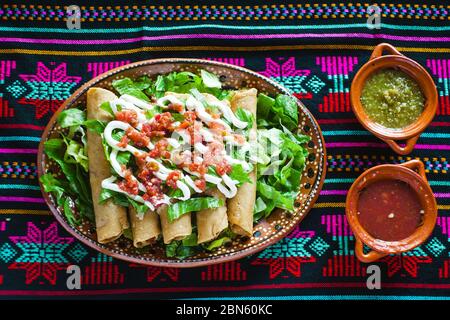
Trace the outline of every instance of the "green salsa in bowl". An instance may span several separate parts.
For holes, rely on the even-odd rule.
[[[403,128],[415,122],[423,112],[425,103],[425,98],[417,82],[412,79],[412,78],[402,71],[394,69],[385,69],[377,72],[368,78],[364,85],[360,99],[366,113],[371,120],[380,124],[385,127],[394,129]]]
[[[403,155],[409,154],[413,149],[420,135],[431,122],[436,112],[438,99],[436,87],[433,80],[427,71],[417,62],[404,56],[392,46],[386,43],[382,43],[376,46],[369,60],[362,66],[353,79],[350,91],[350,98],[352,109],[361,125],[377,137],[385,142],[397,153]]]

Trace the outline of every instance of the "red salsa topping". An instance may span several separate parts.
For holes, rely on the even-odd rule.
[[[166,181],[166,184],[170,187],[174,189],[177,189],[177,182],[180,178],[181,177],[181,173],[179,171],[175,170],[170,173],[169,174]]]
[[[129,123],[131,126],[136,127],[139,123],[138,119],[137,114],[134,110],[122,110],[124,111],[117,112],[115,115],[116,119],[123,122]]]
[[[155,158],[163,157],[164,158],[169,159],[171,155],[170,152],[167,151],[168,143],[166,139],[162,139],[156,143],[154,149],[149,152],[150,157]]]
[[[125,148],[128,145],[129,141],[128,137],[125,134],[121,139],[119,143],[116,145],[121,148]]]
[[[118,184],[119,188],[128,193],[133,195],[137,195],[139,190],[138,187],[138,183],[136,179],[133,179],[132,175],[130,170],[126,170],[125,173],[124,180],[120,181]]]
[[[133,128],[129,128],[126,130],[126,134],[131,141],[133,141],[134,145],[137,147],[145,147],[149,144],[150,140],[146,135],[140,132]]]
[[[201,191],[205,191],[206,187],[206,183],[205,179],[198,179],[194,181],[195,186],[201,190]]]
[[[142,128],[142,132],[147,136],[151,138],[154,137],[163,137],[167,135],[174,130],[173,125],[174,120],[170,112],[166,112],[164,113],[155,115],[154,120],[150,123],[145,123]]]

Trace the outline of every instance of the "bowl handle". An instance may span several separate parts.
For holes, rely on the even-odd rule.
[[[413,170],[417,169],[421,177],[426,181],[428,181],[425,172],[425,168],[423,162],[419,160],[415,159],[399,164],[400,165]]]
[[[385,50],[390,54],[393,55],[402,55],[396,48],[391,45],[387,43],[382,43],[378,45],[377,45],[371,55],[369,60],[371,60],[381,56]]]
[[[395,141],[391,139],[381,139],[385,142],[397,153],[401,155],[406,155],[412,152],[417,141],[420,135],[417,135],[406,140],[406,143],[404,147],[402,147]]]
[[[363,248],[363,244],[361,240],[357,237],[355,235],[355,252],[356,256],[361,262],[366,263],[370,263],[380,259],[388,255],[389,254],[382,253],[372,250],[368,253],[364,253]]]

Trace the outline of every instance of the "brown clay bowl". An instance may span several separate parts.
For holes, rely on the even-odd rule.
[[[352,108],[359,122],[369,131],[380,139],[387,143],[396,153],[403,155],[409,154],[413,149],[420,135],[431,122],[436,112],[438,99],[436,87],[429,73],[419,64],[403,55],[392,46],[386,43],[383,43],[376,46],[368,62],[361,67],[353,79],[350,91],[350,97]],[[418,83],[425,98],[425,103],[424,110],[419,118],[413,123],[401,129],[389,129],[371,120],[365,112],[360,99],[362,90],[367,79],[372,75],[383,69],[399,69],[407,74]],[[405,146],[403,147],[398,144],[398,141],[405,141]],[[384,50],[388,52],[388,55],[383,55]]]
[[[412,249],[420,245],[429,237],[433,230],[436,223],[437,215],[437,204],[433,193],[429,185],[426,177],[423,163],[419,160],[412,160],[407,162],[395,165],[389,164],[376,166],[366,171],[358,177],[349,190],[346,201],[346,215],[350,226],[354,234],[355,240],[355,253],[358,259],[363,262],[368,263],[375,261],[389,254],[398,254]],[[416,193],[424,212],[421,225],[407,238],[397,241],[384,241],[373,237],[363,228],[358,219],[357,211],[360,192],[369,185],[379,180],[399,180],[409,184]],[[363,245],[364,244],[371,248],[370,252],[364,254]]]
[[[167,258],[162,247],[156,244],[144,250],[135,249],[129,239],[123,238],[107,244],[98,244],[93,222],[85,221],[77,228],[69,224],[62,211],[57,205],[53,196],[42,191],[45,200],[54,216],[69,233],[85,244],[105,254],[130,262],[156,266],[173,267],[189,267],[202,266],[234,260],[253,254],[282,239],[301,221],[312,207],[319,194],[325,178],[326,153],[324,140],[320,128],[312,115],[302,103],[298,102],[300,114],[298,127],[300,132],[312,138],[307,147],[310,153],[301,180],[300,191],[295,203],[295,210],[292,214],[281,210],[273,212],[268,219],[261,221],[254,226],[254,235],[249,238],[237,239],[228,246],[220,248],[216,251],[208,253],[201,253],[195,256],[182,260]],[[91,87],[100,87],[113,90],[111,84],[113,80],[125,77],[135,78],[144,75],[154,78],[159,74],[164,74],[174,71],[183,71],[198,72],[201,68],[216,74],[224,81],[223,85],[231,88],[253,87],[272,96],[279,93],[291,94],[288,90],[279,84],[257,73],[241,67],[207,60],[193,59],[172,59],[164,59],[148,60],[130,64],[111,70],[96,77],[85,84],[70,96],[50,120],[43,134],[39,148],[38,157],[38,171],[39,177],[48,172],[57,173],[58,167],[47,158],[43,151],[43,144],[50,138],[56,136],[61,129],[56,122],[57,115],[64,109],[86,105],[86,92]]]

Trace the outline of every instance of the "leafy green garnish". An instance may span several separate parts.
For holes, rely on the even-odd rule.
[[[100,204],[103,203],[109,199],[110,199],[117,205],[128,207],[129,205],[128,197],[124,194],[107,189],[103,188],[100,194],[98,201]]]
[[[175,257],[179,259],[184,259],[190,256],[194,255],[200,251],[201,247],[199,246],[184,245],[182,241],[173,241],[169,244],[165,245],[166,256],[169,257]]]
[[[64,155],[64,161],[68,163],[80,164],[87,173],[88,171],[88,158],[86,154],[85,155],[85,150],[84,146],[80,143],[74,140],[69,140],[65,143],[67,143],[67,147],[66,151]]]
[[[135,82],[129,78],[122,78],[124,79],[113,80],[112,85],[117,91],[120,95],[128,94],[130,95],[138,98],[145,101],[149,101],[149,99],[147,95],[142,91],[143,85],[139,82]]]
[[[258,96],[257,105],[257,117],[260,119],[268,119],[269,114],[271,111],[275,103],[275,99],[272,98],[262,93],[261,92]]]
[[[263,94],[258,94],[258,101],[257,113],[258,117],[258,126],[267,128],[272,127],[278,127],[279,123],[281,124],[290,130],[296,129],[298,125],[298,107],[296,98],[288,95],[279,94],[275,99],[269,97]]]
[[[197,241],[198,235],[197,237],[197,233],[193,232],[188,236],[186,237],[182,240],[182,245],[185,246],[194,246],[198,245]]]
[[[232,169],[230,174],[229,175],[232,180],[234,180],[239,181],[238,186],[240,186],[244,183],[247,182],[251,182],[250,178],[249,180],[248,172],[246,172],[243,168],[241,164],[234,164],[236,165],[232,165]]]
[[[132,205],[135,210],[136,210],[137,214],[144,214],[150,209],[144,204],[138,203],[138,202],[129,198],[128,197],[128,202]]]
[[[86,119],[86,112],[76,108],[71,108],[63,111],[58,115],[57,120],[58,124],[63,128],[67,128],[73,126],[78,126],[83,124]]]
[[[212,208],[216,208],[224,205],[224,200],[211,197],[200,197],[198,198],[192,198],[184,201],[180,201],[170,205],[167,213],[169,222],[176,220],[184,214],[191,212],[198,211],[205,209]]]
[[[249,111],[245,109],[241,108],[237,108],[235,112],[236,117],[240,120],[246,122],[247,122],[248,125],[247,125],[246,129],[249,129],[253,127],[253,118],[254,120],[253,114]]]
[[[298,108],[296,99],[287,95],[278,95],[275,99],[263,94],[259,94],[257,110],[258,120],[258,132],[257,157],[252,158],[258,161],[257,180],[257,198],[254,213],[255,221],[267,216],[276,208],[292,211],[294,207],[294,203],[299,187],[301,177],[308,152],[304,145],[309,141],[310,137],[292,132],[298,125]],[[261,154],[262,150],[266,154]]]
[[[189,93],[191,89],[196,89],[200,92],[213,94],[220,99],[227,97],[229,93],[227,90],[222,90],[220,81],[215,75],[203,70],[200,76],[190,72],[173,72],[166,75],[159,75],[156,79],[156,81],[144,92],[149,95],[154,95],[157,99],[163,96],[165,92],[185,93]]]
[[[226,243],[231,241],[231,239],[230,238],[225,236],[226,237],[221,237],[214,240],[208,243],[204,248],[209,251],[212,251],[217,248],[222,246]]]
[[[114,116],[114,113],[112,109],[111,105],[109,101],[106,101],[102,103],[99,108],[107,112],[112,116]]]
[[[64,159],[67,150],[67,146],[63,139],[53,138],[55,139],[50,139],[44,143],[44,151],[48,157],[56,162],[60,167],[64,175],[64,177],[59,178],[57,184],[55,184],[55,179],[52,179],[47,175],[42,176],[40,180],[44,187],[44,190],[49,190],[55,195],[56,199],[65,197],[64,203],[58,202],[58,205],[63,207],[65,215],[70,223],[77,224],[81,221],[78,219],[74,218],[68,196],[74,199],[74,203],[78,210],[81,217],[86,217],[89,219],[93,220],[94,216],[91,195],[89,180],[87,173],[79,163],[67,163]],[[57,187],[50,187],[52,183]]]
[[[91,119],[84,121],[83,124],[88,129],[91,131],[96,133],[99,134],[103,133],[104,130],[106,126],[107,125],[103,122],[98,120],[92,119]]]
[[[201,70],[201,77],[205,86],[205,87],[212,88],[221,88],[221,83],[219,79],[216,75],[206,71],[207,70]]]

